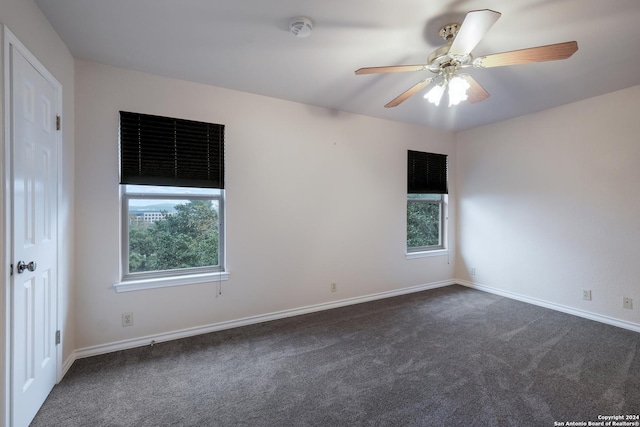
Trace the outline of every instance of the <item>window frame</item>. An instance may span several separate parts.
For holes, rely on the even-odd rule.
[[[446,208],[446,194],[424,193],[426,194],[407,194],[407,202],[406,206],[408,214],[410,204],[414,203],[439,205],[438,232],[439,243],[437,245],[423,246],[416,246],[410,247],[408,244],[408,220],[406,226],[406,251],[408,256],[423,253],[429,253],[437,251],[446,251],[447,248],[445,242],[446,230],[445,223],[447,219]],[[430,196],[428,197],[438,196],[438,199],[432,198],[420,198],[420,196]]]
[[[202,188],[202,192],[198,192],[199,187],[186,187],[191,192],[175,192],[175,188],[167,187],[167,192],[127,191],[127,185],[121,184],[121,190],[121,262],[121,282],[115,285],[118,291],[189,284],[215,280],[227,280],[225,244],[225,189],[217,189],[218,194],[205,194],[211,188]],[[218,225],[219,229],[218,246],[218,265],[145,272],[129,272],[129,203],[131,199],[191,201],[192,200],[209,200],[218,202]],[[155,189],[163,187],[151,186]]]

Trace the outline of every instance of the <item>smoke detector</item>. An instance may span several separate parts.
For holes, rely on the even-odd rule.
[[[304,17],[297,17],[290,20],[289,25],[290,32],[295,36],[300,38],[307,37],[310,35],[313,28],[313,23],[310,18]]]

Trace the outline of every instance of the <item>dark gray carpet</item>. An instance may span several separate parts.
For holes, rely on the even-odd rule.
[[[557,422],[598,420],[598,415],[640,414],[640,334],[459,286],[449,287],[250,326],[75,361],[62,382],[56,386],[31,425],[36,426],[459,426],[552,426]]]

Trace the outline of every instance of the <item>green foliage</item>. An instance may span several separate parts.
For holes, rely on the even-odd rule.
[[[219,229],[218,213],[211,200],[199,200],[177,205],[175,214],[166,214],[164,219],[151,223],[132,221],[129,227],[129,272],[136,272],[154,271],[218,265]]]
[[[440,230],[439,224],[440,222],[440,206],[436,203],[429,203],[412,201],[407,203],[407,247],[416,247],[435,246],[440,244],[439,238]]]

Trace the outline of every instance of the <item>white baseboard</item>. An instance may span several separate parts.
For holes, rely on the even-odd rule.
[[[76,352],[77,351],[73,351],[67,358],[64,362],[62,366],[61,373],[58,379],[59,383],[66,374],[75,360],[77,359]]]
[[[132,339],[78,349],[74,353],[74,358],[69,364],[69,368],[73,360],[138,347],[204,334],[244,326],[316,312],[377,300],[398,296],[456,284],[455,279],[437,282],[357,297],[345,299],[337,301],[281,311],[207,325]]]
[[[559,304],[511,292],[502,290],[489,286],[463,280],[455,280],[454,282],[467,287],[498,295],[508,298],[543,307],[573,315],[637,332],[640,332],[640,324],[626,321],[598,314],[585,311]]]

